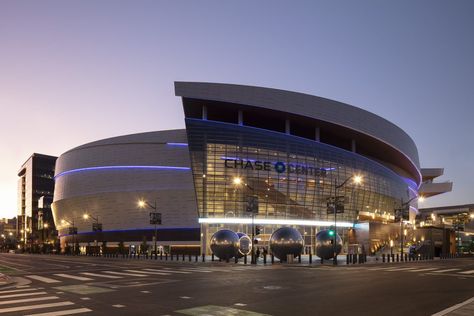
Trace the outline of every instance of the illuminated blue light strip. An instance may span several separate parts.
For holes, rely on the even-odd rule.
[[[132,169],[155,170],[183,170],[188,171],[192,169],[189,167],[164,166],[101,166],[99,167],[90,167],[74,169],[62,172],[56,175],[54,178],[55,179],[65,175],[74,173],[90,171],[107,170],[123,170]]]
[[[186,143],[166,143],[167,145],[174,146],[186,146],[187,148],[188,144]]]

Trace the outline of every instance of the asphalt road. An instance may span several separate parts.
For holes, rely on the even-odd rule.
[[[0,289],[0,315],[67,315],[72,314],[109,315],[301,315],[431,315],[474,296],[474,259],[458,259],[402,263],[345,266],[317,265],[259,265],[255,266],[229,263],[196,263],[130,259],[9,254],[0,254],[0,272],[10,275],[15,282],[7,288]]]

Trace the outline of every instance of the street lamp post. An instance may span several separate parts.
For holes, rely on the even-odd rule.
[[[72,221],[67,220],[63,219],[61,221],[62,224],[67,223],[72,226],[70,232],[73,236],[73,255],[77,254],[76,253],[75,238],[76,233],[77,235],[77,228],[76,228],[74,223],[74,219],[73,217]]]
[[[96,216],[95,217],[87,213],[86,212],[83,216],[83,219],[88,220],[88,219],[92,219],[95,223],[93,223],[92,229],[96,234],[95,246],[97,251],[99,232],[103,230],[102,229],[101,225],[99,222],[99,217],[98,215]]]
[[[402,198],[401,202],[401,208],[395,211],[398,212],[398,216],[400,219],[400,252],[401,260],[403,260],[403,256],[404,252],[403,248],[404,244],[404,235],[405,235],[403,219],[403,213],[406,212],[406,209],[413,200],[417,199],[421,202],[424,198],[421,196],[416,196],[404,203]]]
[[[140,208],[144,208],[147,207],[153,209],[155,212],[150,213],[150,224],[154,224],[154,253],[156,256],[157,252],[157,225],[162,223],[161,222],[161,213],[157,212],[157,201],[155,200],[153,205],[148,202],[148,201],[141,200],[137,203]]]
[[[251,263],[256,265],[256,261],[254,249],[255,229],[254,221],[255,217],[255,213],[258,212],[258,200],[256,200],[253,196],[252,199],[247,201],[247,211],[251,212],[251,220],[252,218],[251,225],[251,237],[252,235],[251,242]],[[234,185],[239,186],[242,184],[242,179],[239,177],[234,177],[232,181]],[[254,188],[246,183],[245,182],[245,187],[249,188],[253,193],[255,192]]]
[[[363,179],[362,176],[358,175],[351,175],[340,184],[338,186],[337,182],[337,178],[335,179],[334,186],[334,209],[333,207],[334,213],[334,231],[333,252],[334,255],[333,260],[333,264],[337,266],[337,244],[336,246],[337,240],[337,215],[338,201],[338,197],[337,193],[338,189],[342,188],[346,185],[348,181],[352,179],[354,184],[361,184]]]

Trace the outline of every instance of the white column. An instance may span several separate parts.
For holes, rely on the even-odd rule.
[[[238,110],[238,125],[243,126],[243,114],[242,110]]]
[[[203,120],[207,120],[207,108],[204,104],[202,107],[202,118]]]

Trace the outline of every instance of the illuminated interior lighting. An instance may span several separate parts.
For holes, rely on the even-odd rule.
[[[166,143],[167,145],[174,146],[188,146],[188,144],[186,143],[177,143],[174,142],[170,143]]]
[[[254,224],[271,225],[288,225],[311,226],[330,226],[334,225],[334,222],[330,221],[300,220],[282,219],[262,219],[254,218]],[[199,218],[199,223],[216,224],[252,224],[252,218]],[[353,228],[354,224],[350,222],[337,222],[337,227]]]
[[[125,170],[130,169],[163,170],[191,170],[191,168],[189,167],[162,166],[161,166],[102,166],[98,167],[90,167],[74,169],[62,172],[56,175],[54,178],[55,179],[68,174],[82,172],[90,171],[107,170]]]

